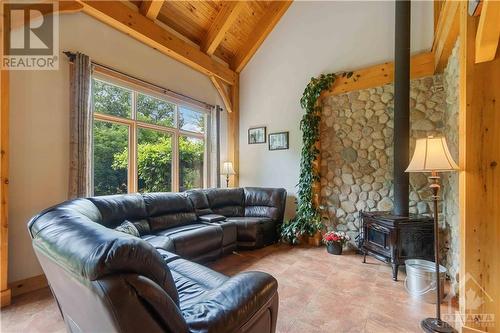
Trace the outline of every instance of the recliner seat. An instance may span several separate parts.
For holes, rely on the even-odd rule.
[[[268,274],[257,272],[246,272],[230,278],[188,260],[202,261],[213,260],[239,247],[252,248],[263,246],[276,241],[276,227],[282,223],[286,193],[283,189],[246,188],[225,190],[215,189],[189,191],[185,194],[165,193],[135,194],[76,199],[45,210],[28,223],[36,254],[47,277],[69,331],[74,332],[101,331],[134,332],[138,331],[163,332],[275,332],[278,301],[276,280]],[[125,221],[132,223],[140,233],[140,238],[112,230]],[[230,217],[203,219],[204,216],[223,213]]]

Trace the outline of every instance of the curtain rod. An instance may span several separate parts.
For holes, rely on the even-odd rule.
[[[101,64],[91,60],[92,65],[98,66],[121,75],[125,76],[142,83],[171,94],[176,95],[185,99],[191,100],[197,104],[201,104],[208,108],[214,108],[215,106],[206,102],[199,100],[181,93],[176,92],[158,85],[148,82],[144,80],[128,74],[115,69],[106,65]],[[75,56],[76,58],[76,53],[69,51],[62,51],[68,58],[70,62],[74,62]]]

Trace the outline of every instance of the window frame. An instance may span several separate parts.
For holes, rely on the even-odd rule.
[[[128,153],[127,188],[128,193],[134,193],[138,192],[138,163],[137,159],[138,155],[138,130],[142,128],[162,132],[171,136],[172,144],[172,165],[171,172],[172,185],[171,192],[179,192],[180,182],[179,138],[183,136],[202,139],[204,143],[203,164],[203,188],[207,188],[210,183],[209,160],[209,140],[210,112],[207,108],[176,97],[166,91],[163,93],[149,87],[123,75],[114,75],[109,70],[98,67],[94,67],[92,75],[92,80],[96,79],[105,83],[130,91],[132,95],[131,101],[132,105],[131,114],[131,118],[124,118],[117,116],[94,112],[94,95],[92,91],[92,95],[91,105],[93,116],[93,121],[96,120],[128,126]],[[175,105],[174,116],[174,127],[163,126],[141,121],[137,119],[137,94],[143,94]],[[180,129],[179,124],[180,106],[203,114],[205,124],[203,133],[194,132]],[[92,163],[92,182],[94,179],[94,163]]]

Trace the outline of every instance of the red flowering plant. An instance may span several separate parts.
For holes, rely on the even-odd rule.
[[[323,237],[323,242],[326,244],[340,243],[342,246],[351,239],[349,235],[348,236],[345,232],[339,231],[332,231],[325,233]]]

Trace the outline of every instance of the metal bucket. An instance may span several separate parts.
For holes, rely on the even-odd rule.
[[[435,263],[430,261],[417,259],[405,260],[406,271],[405,288],[411,296],[426,301],[424,302],[435,304],[437,296],[436,293],[437,290],[436,285]],[[444,296],[444,286],[447,269],[443,266],[439,266],[440,278],[441,300]]]

